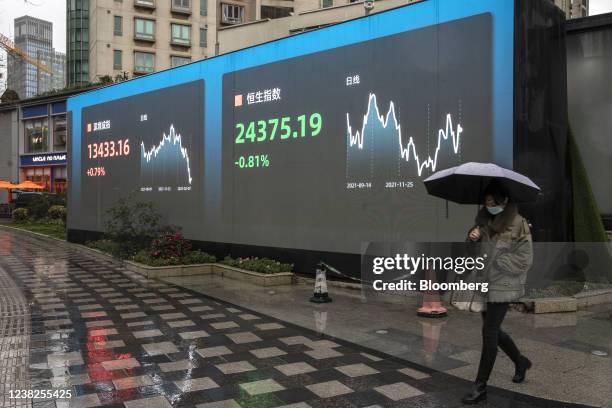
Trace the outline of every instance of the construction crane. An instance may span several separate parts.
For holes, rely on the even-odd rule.
[[[14,42],[6,36],[0,33],[0,47],[6,50],[10,54],[19,58],[30,64],[34,65],[38,69],[47,73],[53,76],[53,71],[47,66],[38,60],[31,57],[24,51],[19,48],[15,46]]]

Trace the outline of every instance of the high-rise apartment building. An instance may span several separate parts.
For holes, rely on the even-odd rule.
[[[587,17],[589,10],[589,0],[551,0],[560,8],[565,12],[567,18],[574,18]]]
[[[55,89],[59,89],[65,86],[64,68],[65,64],[65,55],[54,50],[52,40],[53,27],[51,22],[29,16],[24,16],[14,20],[14,45],[26,52],[30,57],[47,66],[53,70],[53,76],[39,69],[36,66],[25,61],[18,57],[9,54],[7,70],[7,87],[16,91],[21,98],[27,98]]]
[[[215,55],[217,27],[243,23],[259,19],[260,11],[256,7],[260,0],[69,0],[67,4],[67,32],[68,84],[82,84],[96,81],[103,76],[124,76],[131,77],[165,69]],[[269,8],[268,13],[288,13],[284,4],[292,1],[274,0],[282,6]]]
[[[336,8],[336,6],[356,4],[354,0],[68,0],[67,5],[67,76],[69,85],[98,81],[102,76],[119,77],[132,77],[169,68],[215,55],[226,49],[235,49],[240,42],[233,45],[220,45],[219,33],[226,28],[287,17],[316,10]],[[352,13],[338,21],[353,17]],[[397,3],[392,0],[385,0],[385,3]],[[398,2],[405,4],[411,0]]]

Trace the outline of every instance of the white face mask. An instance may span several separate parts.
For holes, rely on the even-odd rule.
[[[488,212],[493,215],[496,215],[500,213],[504,210],[504,207],[502,206],[495,206],[493,207],[486,207]]]

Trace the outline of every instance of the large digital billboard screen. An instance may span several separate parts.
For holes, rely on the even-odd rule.
[[[172,223],[181,227],[186,237],[197,241],[358,254],[363,242],[400,240],[447,241],[462,239],[465,227],[470,224],[476,208],[452,204],[427,196],[422,181],[435,171],[469,161],[492,162],[512,168],[514,3],[503,0],[471,0],[461,4],[452,0],[433,0],[406,6],[201,61],[73,97],[68,104],[71,116],[69,229],[79,231],[103,231],[106,211],[121,197],[133,193],[142,201],[152,201]]]
[[[297,247],[310,247],[313,243],[334,251],[347,251],[360,241],[434,238],[438,199],[427,195],[422,180],[436,171],[468,161],[491,161],[491,15],[480,15],[226,74],[223,79],[223,182],[223,208],[226,222],[235,225],[235,238],[240,242],[259,242],[264,245],[279,246],[290,236]]]
[[[83,180],[80,197],[80,205],[87,210],[88,216],[82,220],[95,230],[103,226],[107,210],[115,205],[118,199],[130,193],[138,195],[138,200],[154,202],[157,209],[167,215],[167,222],[186,228],[194,214],[190,212],[202,202],[203,184],[203,164],[201,155],[203,140],[203,103],[204,81],[198,80],[83,108],[81,123],[82,142],[80,156],[83,167]]]

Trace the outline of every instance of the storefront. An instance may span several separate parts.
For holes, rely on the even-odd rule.
[[[20,155],[20,181],[29,180],[45,187],[46,191],[57,193],[65,192],[67,187],[66,152],[61,153],[52,153],[29,155]]]
[[[23,142],[20,151],[20,181],[29,180],[45,187],[45,191],[56,193],[66,192],[67,186],[66,149],[67,136],[66,115],[66,104],[64,99],[63,101],[21,107],[21,124],[23,131]]]

